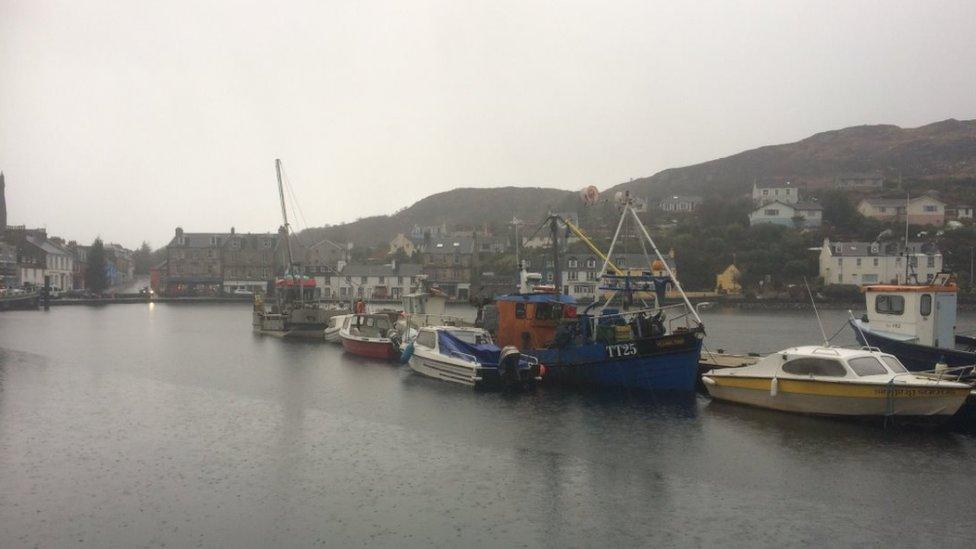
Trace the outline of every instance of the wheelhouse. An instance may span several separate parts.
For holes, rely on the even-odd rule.
[[[563,319],[571,319],[576,317],[576,300],[571,296],[545,292],[523,294],[512,294],[500,296],[496,299],[498,314],[497,342],[501,346],[511,345],[524,349],[545,347],[554,341],[557,329]]]
[[[955,344],[955,337],[957,286],[947,274],[939,274],[931,285],[870,285],[863,288],[866,297],[867,317],[870,326],[875,330],[908,339],[920,345],[942,348],[953,348]]]

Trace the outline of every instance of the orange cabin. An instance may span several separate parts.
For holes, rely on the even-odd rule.
[[[520,349],[544,348],[554,340],[557,327],[562,319],[576,317],[576,307],[574,297],[551,293],[531,293],[529,294],[512,294],[500,296],[496,299],[498,314],[498,327],[496,335],[496,343],[500,346],[512,345]]]

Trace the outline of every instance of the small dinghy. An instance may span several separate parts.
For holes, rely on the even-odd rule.
[[[541,379],[544,372],[537,359],[521,353],[512,346],[501,348],[494,344],[489,333],[480,328],[446,326],[422,327],[402,358],[406,359],[411,369],[422,375],[464,385],[478,387],[521,386],[533,384]]]
[[[328,325],[324,331],[324,337],[325,341],[330,343],[341,344],[342,341],[340,336],[340,332],[346,319],[353,315],[338,315],[331,318]]]
[[[781,411],[834,416],[912,416],[948,418],[956,413],[969,396],[971,387],[967,384],[910,373],[895,356],[872,349],[849,349],[815,346],[805,346],[787,349],[767,356],[752,366],[717,369],[703,375],[702,380],[712,398]]]

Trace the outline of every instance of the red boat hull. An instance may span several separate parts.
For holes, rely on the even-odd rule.
[[[346,337],[342,337],[342,344],[345,351],[355,355],[386,360],[394,360],[398,358],[397,351],[389,340],[375,341],[363,341]]]

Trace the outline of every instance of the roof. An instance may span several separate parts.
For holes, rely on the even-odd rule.
[[[898,198],[891,199],[887,198],[866,198],[861,201],[875,207],[906,207],[906,200]],[[922,200],[931,200],[942,204],[946,204],[934,196],[927,194],[924,195],[910,198],[907,202],[911,203]]]
[[[439,254],[452,254],[456,253],[469,254],[474,253],[474,239],[470,237],[457,236],[455,237],[439,237],[431,239],[429,243],[424,246],[424,253]]]
[[[867,198],[862,200],[863,203],[866,203],[874,207],[905,207],[906,201],[902,199]]]
[[[71,255],[67,251],[49,240],[41,239],[31,235],[27,235],[25,238],[30,243],[36,246],[48,254],[65,255]]]
[[[823,207],[819,203],[806,201],[801,201],[793,204],[794,209],[799,210],[815,211],[816,210],[823,210]]]
[[[191,248],[208,248],[215,247],[210,243],[213,236],[218,238],[217,246],[221,246],[231,234],[229,233],[191,233],[185,232],[181,234],[185,243],[181,247],[177,242],[176,236],[170,241],[169,246]]]
[[[787,188],[797,188],[797,186],[793,185],[791,181],[781,182],[766,181],[762,182],[758,182],[754,183],[754,187],[758,189],[764,189]]]
[[[957,293],[958,287],[954,284],[947,286],[925,285],[869,285],[862,288],[863,292],[888,292],[919,293],[941,292],[948,293]]]
[[[800,203],[794,204],[788,203],[777,199],[760,205],[753,209],[752,213],[755,213],[765,209],[772,205],[776,204],[792,209],[798,209],[797,206]]]
[[[885,177],[880,173],[855,173],[843,173],[836,176],[835,179],[839,180],[850,179],[882,179]]]
[[[345,265],[339,274],[342,276],[419,276],[422,272],[422,266],[418,264],[404,263],[396,266],[396,270],[391,264],[351,264]]]
[[[575,304],[576,300],[573,296],[554,293],[529,293],[527,294],[508,294],[497,296],[496,301],[525,302],[544,303],[553,302],[558,302],[570,304]]]

